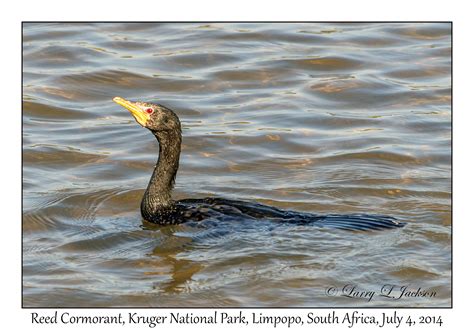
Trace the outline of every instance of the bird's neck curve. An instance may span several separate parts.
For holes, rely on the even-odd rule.
[[[147,188],[143,197],[141,205],[142,216],[146,219],[153,218],[160,215],[160,213],[172,207],[173,205],[171,194],[174,184],[176,175],[179,165],[179,160],[181,148],[181,131],[167,131],[153,132],[159,143],[159,156],[155,167]]]

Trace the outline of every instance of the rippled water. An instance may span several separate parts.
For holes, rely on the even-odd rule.
[[[356,23],[352,24],[177,24],[24,24],[23,33],[23,306],[451,306],[451,24]],[[363,213],[392,215],[408,223],[404,228],[379,232],[353,232],[300,225],[278,225],[269,220],[208,221],[161,227],[142,222],[138,206],[157,157],[158,147],[152,134],[138,126],[128,112],[111,101],[114,95],[142,101],[157,101],[175,110],[183,124],[183,150],[174,195],[176,199],[216,196],[262,203],[286,209],[319,213]],[[341,296],[344,285],[354,285],[358,291],[378,291],[387,284],[435,292],[435,297],[415,297],[362,299]]]

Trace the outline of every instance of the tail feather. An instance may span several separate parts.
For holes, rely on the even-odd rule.
[[[328,215],[322,216],[306,217],[303,219],[298,219],[290,220],[290,222],[295,223],[313,224],[317,226],[331,228],[350,230],[357,230],[361,231],[390,229],[403,227],[405,223],[399,221],[394,218],[385,216],[366,215],[358,214],[349,214],[347,215]]]

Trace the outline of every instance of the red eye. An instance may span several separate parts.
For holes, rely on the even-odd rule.
[[[151,108],[147,108],[146,111],[148,114],[151,114],[155,111]]]

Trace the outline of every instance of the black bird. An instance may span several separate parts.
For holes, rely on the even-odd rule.
[[[405,225],[392,217],[385,216],[357,214],[337,215],[333,214],[325,215],[317,215],[309,213],[284,210],[261,204],[217,198],[191,199],[173,201],[171,195],[179,165],[182,138],[180,121],[177,115],[170,109],[162,105],[143,102],[132,102],[116,96],[113,101],[126,108],[140,125],[150,130],[159,142],[159,155],[158,160],[141,203],[141,215],[147,221],[162,225],[181,223],[190,220],[202,220],[209,217],[220,218],[223,214],[227,217],[265,218],[292,223],[353,230],[374,230],[401,227]]]

